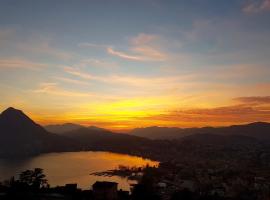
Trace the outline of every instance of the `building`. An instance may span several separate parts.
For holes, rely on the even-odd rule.
[[[110,182],[102,181],[103,182],[98,181],[94,183],[92,187],[93,188],[93,192],[94,198],[96,200],[116,200],[118,198],[117,193],[117,187],[118,183],[114,182]]]

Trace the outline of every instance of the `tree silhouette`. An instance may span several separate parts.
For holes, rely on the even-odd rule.
[[[48,186],[47,179],[45,177],[47,176],[43,173],[43,169],[39,168],[35,168],[34,170],[28,170],[21,172],[21,174],[19,176],[19,180],[20,182],[25,184],[33,188],[34,189],[41,189],[39,188]]]

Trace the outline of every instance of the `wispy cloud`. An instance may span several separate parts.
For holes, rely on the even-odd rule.
[[[193,126],[194,124],[197,126],[206,126],[210,125],[217,126],[229,125],[235,123],[247,123],[257,121],[270,121],[270,96],[252,96],[248,97],[241,97],[233,98],[235,104],[225,106],[197,108],[180,108],[172,110],[161,112],[161,114],[153,115],[148,116],[143,118],[144,120],[157,121],[161,124],[173,125],[178,126]]]
[[[79,42],[78,47],[84,47],[99,48],[106,48],[109,46],[107,45],[98,44],[85,42],[84,43],[80,43]]]
[[[112,47],[107,47],[107,52],[112,55],[117,56],[124,59],[138,61],[163,61],[167,59],[167,54],[161,49],[161,45],[159,44],[160,40],[160,37],[156,35],[147,34],[141,33],[135,37],[131,38],[129,42],[130,43],[130,47],[128,51],[119,51]]]
[[[251,96],[247,97],[240,97],[233,99],[235,100],[242,103],[260,104],[270,104],[270,96]]]
[[[57,83],[51,82],[44,82],[46,83],[41,83],[37,89],[33,90],[34,93],[38,93],[45,94],[61,96],[70,97],[86,97],[93,96],[92,94],[80,92],[71,91],[64,89],[60,88]]]
[[[188,81],[194,80],[196,78],[192,75],[188,74],[184,75],[180,75],[160,77],[145,77],[133,76],[125,74],[120,75],[118,74],[99,76],[86,72],[76,68],[70,67],[63,67],[64,71],[69,74],[79,77],[83,79],[91,80],[111,84],[124,84],[128,86],[144,87],[144,88],[148,87],[162,88],[166,88],[175,87],[175,84],[183,85]],[[188,84],[192,84],[194,83],[190,83]]]
[[[26,51],[29,53],[44,55],[46,55],[59,59],[64,60],[68,60],[73,57],[72,53],[68,52],[65,51],[52,46],[51,43],[52,43],[51,39],[41,38],[37,38],[39,39],[34,39],[16,44],[17,48],[18,49],[22,51]]]
[[[163,53],[157,50],[152,47],[148,46],[136,46],[131,49],[131,53],[115,50],[114,48],[110,47],[107,48],[107,52],[112,55],[117,56],[124,59],[138,61],[163,61],[165,60],[167,56]]]
[[[119,65],[117,63],[109,61],[107,61],[99,59],[95,59],[91,58],[92,59],[83,59],[78,63],[74,65],[73,66],[73,67],[82,68],[96,67],[99,68],[110,68],[114,69],[118,67]]]
[[[80,70],[76,69],[72,67],[64,67],[64,69],[63,67],[64,71],[75,76],[77,76],[84,79],[95,80],[98,78],[94,76],[89,73],[83,72]]]
[[[43,83],[39,83],[37,88],[32,90],[28,91],[34,93],[41,95],[41,94],[46,95],[46,98],[50,98],[52,97],[59,98],[60,102],[65,103],[66,100],[69,99],[69,101],[74,101],[74,106],[78,101],[87,102],[92,101],[90,102],[99,101],[97,102],[106,101],[112,101],[120,99],[119,95],[101,94],[101,93],[86,91],[82,91],[67,89],[62,87],[56,82],[41,82]]]
[[[115,50],[111,47],[108,47],[107,50],[108,53],[115,56],[119,56],[118,57],[130,60],[140,61],[144,61],[146,59],[143,57],[138,55],[134,55],[128,54],[127,53]]]
[[[270,11],[270,0],[258,0],[256,1],[252,0],[251,2],[251,0],[246,3],[246,4],[242,9],[243,12],[252,14],[266,11]]]
[[[270,107],[267,109],[258,109],[250,106],[244,105],[232,105],[234,106],[229,106],[210,108],[189,109],[187,110],[181,109],[173,111],[166,112],[162,114],[150,116],[145,118],[145,120],[153,120],[157,121],[161,124],[169,124],[177,126],[181,125],[185,126],[189,126],[192,124],[197,126],[218,125],[218,126],[222,125],[226,125],[234,123],[245,123],[257,121],[270,121]]]
[[[131,38],[130,41],[133,45],[146,45],[146,44],[150,45],[155,41],[159,40],[159,36],[151,34],[139,33],[141,34],[139,34],[135,37]]]
[[[73,84],[82,85],[91,85],[89,82],[85,81],[78,80],[69,78],[56,76],[57,77],[53,77],[54,79],[65,82]]]
[[[24,59],[20,58],[12,58],[8,59],[0,59],[0,68],[21,68],[26,69],[37,70],[46,67],[47,65],[45,64],[34,62]]]

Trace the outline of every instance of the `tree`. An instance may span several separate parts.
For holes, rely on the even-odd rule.
[[[19,179],[20,182],[25,184],[33,188],[34,189],[41,189],[39,188],[44,187],[48,186],[47,179],[45,179],[46,175],[43,173],[43,169],[39,168],[35,168],[34,170],[28,170],[24,171],[20,174]]]

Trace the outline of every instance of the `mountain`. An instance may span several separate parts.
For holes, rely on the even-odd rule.
[[[56,124],[44,126],[45,129],[49,132],[58,134],[62,134],[68,132],[77,130],[83,128],[84,128],[86,127],[85,126],[79,125],[80,124],[69,123],[66,123],[62,124]],[[88,127],[85,128],[88,128],[88,129],[93,130],[105,131],[107,130],[99,127],[94,126],[90,126]]]
[[[41,126],[36,123],[21,111],[10,107],[4,111],[0,115],[0,157],[25,156],[33,155],[41,153],[51,152],[58,151],[66,151],[78,149],[79,147],[75,142],[68,138],[56,135],[48,132]]]
[[[0,114],[0,157],[7,157],[30,156],[42,153],[54,152],[73,151],[87,150],[110,151],[122,153],[139,154],[151,146],[152,144],[151,140],[135,136],[113,133],[107,130],[101,128],[90,126],[92,127],[80,127],[72,125],[56,126],[59,127],[77,127],[77,129],[59,134],[50,133],[44,128],[32,120],[21,111],[13,108],[8,108]]]
[[[126,134],[114,133],[104,129],[87,128],[86,127],[72,131],[64,133],[63,135],[74,140],[78,142],[83,146],[85,150],[111,151],[116,152],[125,153],[129,153],[131,154],[136,152],[140,152],[152,145],[152,141],[148,139],[140,137],[130,135]]]
[[[107,130],[95,127],[81,127],[74,130],[59,134],[50,133],[44,128],[32,120],[21,111],[13,108],[9,108],[0,114],[0,157],[30,156],[42,153],[70,151],[90,150],[97,151],[108,151],[136,155],[164,161],[169,160],[183,160],[190,161],[191,157],[194,161],[209,157],[216,159],[224,158],[225,160],[231,158],[237,159],[242,158],[248,160],[252,157],[256,160],[258,155],[270,155],[269,143],[270,141],[270,123],[259,122],[243,125],[236,125],[227,127],[213,128],[212,127],[183,129],[178,128],[154,127],[143,129],[137,129],[133,131],[133,135],[114,133]],[[152,134],[164,138],[168,137],[172,140],[153,140],[135,135],[140,133],[141,136],[148,134],[149,138]]]
[[[47,131],[52,133],[61,134],[66,132],[73,131],[78,129],[83,128],[83,126],[78,124],[68,123],[64,123],[66,124],[56,124],[44,126],[44,127]]]
[[[105,131],[109,131],[106,129],[95,126],[90,126],[86,128],[88,128],[88,129],[92,130]]]
[[[136,128],[131,131],[130,134],[133,135],[141,137],[143,137],[151,139],[173,139],[181,137],[179,136],[184,136],[187,134],[184,134],[184,129],[173,127],[162,127],[155,126],[151,127],[141,128]]]
[[[130,134],[133,135],[150,139],[170,139],[168,140],[174,139],[178,139],[187,136],[199,133],[204,133],[211,132],[213,128],[212,127],[196,128],[188,128],[168,127],[162,127],[154,126],[152,127],[140,128],[136,128],[130,131]]]
[[[205,134],[230,135],[239,135],[246,136],[254,138],[261,140],[270,140],[270,123],[262,122],[254,122],[256,123],[252,123],[243,125],[236,125],[225,127],[220,127],[214,128],[214,127],[192,128],[178,128],[158,127],[154,127],[140,128],[132,130],[130,133],[132,135],[143,137],[151,139],[177,139],[182,138],[186,136],[197,134]]]

